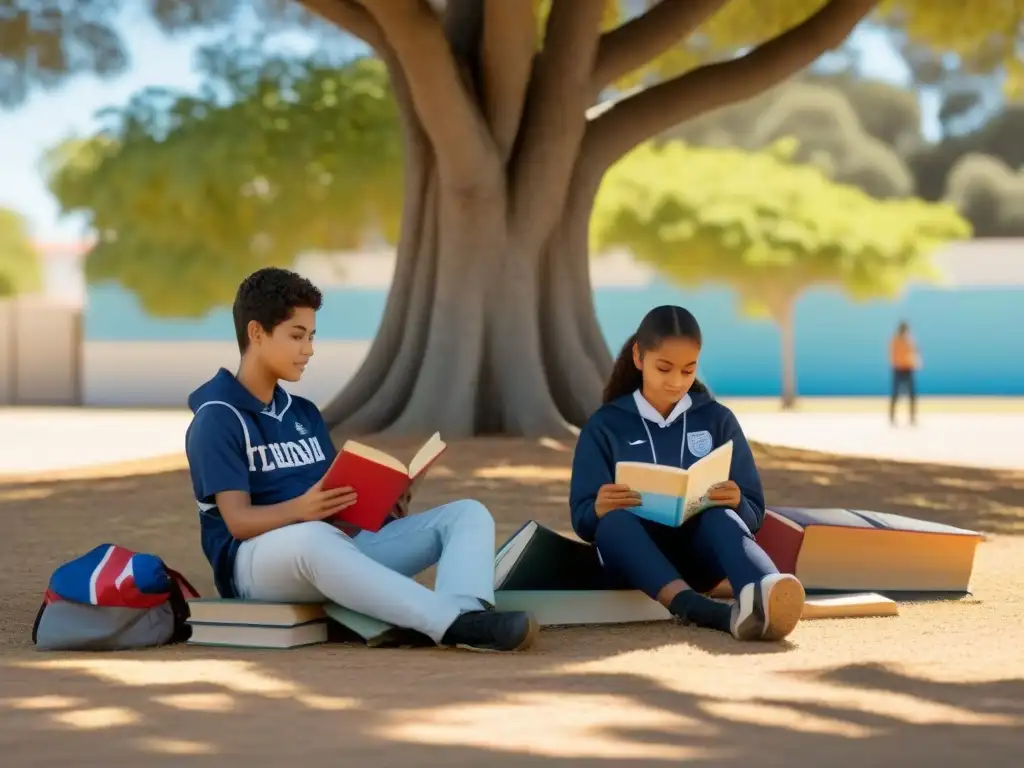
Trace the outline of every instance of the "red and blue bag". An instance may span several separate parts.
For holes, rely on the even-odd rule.
[[[190,633],[188,600],[198,597],[198,593],[180,573],[171,569],[157,556],[133,551],[115,544],[103,544],[82,555],[59,566],[52,574],[32,631],[32,641],[39,650],[119,650],[158,646],[187,640]]]

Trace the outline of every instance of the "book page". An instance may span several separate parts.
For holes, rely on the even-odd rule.
[[[615,483],[629,486],[634,491],[659,494],[684,498],[688,483],[688,472],[677,467],[638,462],[621,461],[616,463]]]
[[[684,516],[688,516],[701,508],[706,503],[704,498],[711,486],[729,479],[734,443],[730,440],[696,462],[688,469],[689,479],[685,499]]]
[[[348,453],[359,456],[373,462],[395,470],[403,474],[407,474],[409,470],[403,463],[394,457],[378,449],[372,447],[349,439],[343,444],[339,457],[341,453]]]
[[[410,462],[409,466],[408,473],[411,478],[416,478],[445,450],[447,446],[441,438],[439,433],[435,432],[429,440],[419,449]]]

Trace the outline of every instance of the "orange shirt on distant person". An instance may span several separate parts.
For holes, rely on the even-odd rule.
[[[901,336],[898,335],[893,337],[890,346],[890,360],[892,368],[896,370],[916,370],[918,367],[918,355],[913,341],[909,335]]]

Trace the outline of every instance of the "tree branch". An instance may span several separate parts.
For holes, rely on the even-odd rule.
[[[511,205],[513,218],[541,238],[545,237],[559,217],[580,143],[585,132],[590,80],[599,37],[604,3],[588,0],[554,0],[547,24],[543,50],[537,58],[528,92],[524,119],[511,181]],[[531,250],[539,251],[540,242],[529,244]]]
[[[375,50],[380,51],[381,46],[384,42],[384,37],[378,25],[370,14],[354,0],[299,0],[300,4],[309,11],[340,28],[361,39]]]
[[[811,64],[824,52],[840,45],[857,25],[877,4],[879,0],[831,0],[824,7],[803,22],[738,58],[704,66],[633,95],[604,111],[590,122],[585,141],[585,151],[606,167],[642,141],[698,115],[750,98],[774,86]]]
[[[413,105],[434,150],[442,183],[466,191],[497,181],[501,170],[495,146],[481,114],[467,90],[439,19],[424,0],[363,0],[364,4],[377,21],[405,76]]]
[[[447,0],[442,17],[442,24],[445,36],[448,41],[463,80],[475,99],[479,101],[480,83],[479,65],[482,31],[484,22],[484,0]]]
[[[484,21],[480,59],[484,112],[503,162],[508,162],[520,125],[533,64],[536,42],[536,19],[533,0],[483,0]]]
[[[591,98],[595,99],[604,88],[617,79],[646,64],[677,42],[687,37],[725,4],[728,0],[662,0],[659,4],[637,17],[602,35],[599,45],[591,87]]]

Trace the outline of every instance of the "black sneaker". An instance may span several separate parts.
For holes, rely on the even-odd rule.
[[[448,628],[440,644],[446,646],[455,646],[470,650],[503,652],[524,650],[532,645],[539,631],[539,625],[531,614],[523,612],[472,611],[461,614]]]

